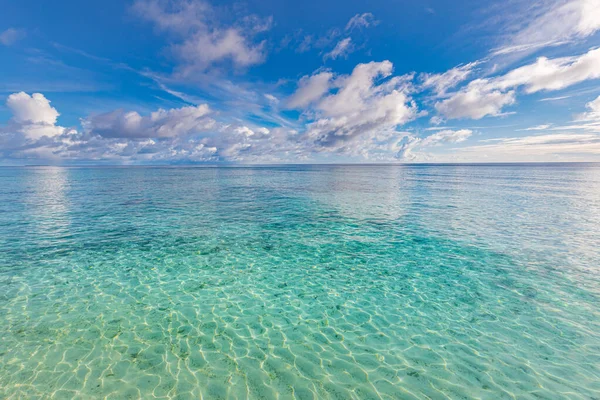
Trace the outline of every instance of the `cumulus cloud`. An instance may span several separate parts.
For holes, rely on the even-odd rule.
[[[83,126],[87,132],[105,137],[122,138],[165,138],[202,132],[214,127],[216,121],[206,116],[211,112],[207,104],[196,106],[191,106],[168,110],[160,109],[147,116],[142,116],[134,111],[116,110],[108,113],[92,116],[83,121]]]
[[[0,153],[4,158],[17,159],[40,159],[53,162],[85,161],[124,163],[236,161],[247,162],[280,162],[292,159],[298,160],[310,156],[310,149],[306,143],[298,139],[296,131],[282,128],[270,128],[239,123],[232,124],[215,121],[207,104],[165,110],[161,109],[143,116],[136,112],[119,110],[82,119],[82,129],[65,128],[56,124],[59,113],[42,94],[15,93],[9,96],[6,104],[13,115],[8,125],[0,128]]]
[[[367,28],[375,25],[379,22],[375,20],[375,19],[372,13],[364,13],[360,14],[357,14],[352,17],[346,25],[345,30],[350,32],[355,29]]]
[[[318,79],[325,83],[310,92],[312,96],[298,96],[305,93],[307,85],[301,82],[298,90],[291,98],[310,98],[301,104],[310,104],[303,114],[311,121],[306,125],[305,138],[314,145],[315,151],[331,151],[335,149],[347,148],[348,142],[370,134],[374,139],[378,135],[394,130],[399,126],[415,118],[418,114],[417,106],[408,94],[412,76],[400,76],[392,77],[393,65],[388,61],[358,64],[350,75],[337,76],[329,83],[331,76]],[[303,79],[307,82],[312,82],[323,72]]]
[[[35,124],[45,124],[52,125],[56,123],[57,118],[59,115],[58,111],[50,105],[50,101],[41,93],[34,93],[31,96],[24,92],[15,93],[8,96],[6,104],[13,114],[13,118],[17,123],[24,124],[30,123]]]
[[[498,55],[521,52],[527,53],[543,47],[560,45],[571,41],[588,37],[600,30],[600,2],[596,0],[565,0],[554,2],[549,2],[550,7],[533,8],[534,15],[525,14],[528,19],[525,23],[516,20],[516,28],[512,28],[513,33],[509,34],[505,44],[494,50],[493,54]]]
[[[205,70],[214,64],[228,61],[235,67],[246,67],[262,63],[266,56],[265,41],[254,41],[256,35],[269,29],[272,22],[271,18],[260,18],[256,16],[248,16],[240,19],[236,26],[220,26],[213,7],[208,3],[201,0],[137,0],[133,6],[134,12],[155,24],[159,30],[170,32],[180,38],[180,42],[173,45],[172,50],[177,57],[184,62],[187,71],[192,70]]]
[[[496,116],[502,114],[502,108],[515,103],[515,88],[524,87],[525,93],[559,90],[587,80],[600,78],[600,47],[578,56],[550,59],[543,57],[538,58],[534,63],[517,68],[502,76],[471,81],[468,85],[448,98],[435,104],[435,109],[447,118],[465,118],[480,119],[487,115]]]
[[[332,50],[324,55],[324,60],[331,59],[335,59],[339,57],[345,57],[354,50],[354,46],[350,37],[340,40]]]
[[[435,109],[445,117],[451,119],[467,118],[474,119],[480,119],[488,115],[495,116],[501,114],[502,107],[515,103],[515,91],[509,91],[505,92],[495,89],[487,80],[479,79],[471,82],[463,89],[449,98],[435,104]]]
[[[310,76],[305,76],[301,78],[298,84],[298,88],[294,94],[288,98],[287,102],[288,108],[300,108],[308,106],[309,104],[322,98],[329,90],[331,81],[333,74],[327,70]]]
[[[467,129],[455,130],[449,130],[441,130],[424,138],[420,138],[415,136],[406,136],[398,149],[396,156],[397,158],[409,161],[415,161],[421,159],[428,159],[432,157],[425,153],[417,152],[417,150],[422,150],[426,148],[440,145],[444,143],[458,143],[466,141],[470,136],[471,138],[473,132]]]
[[[24,92],[20,92],[9,95],[6,102],[7,106],[13,114],[10,123],[13,130],[20,133],[27,139],[34,140],[45,136],[50,137],[59,135],[64,132],[64,128],[55,125],[59,115],[58,111],[50,105],[50,101],[41,93],[33,93],[31,96]]]

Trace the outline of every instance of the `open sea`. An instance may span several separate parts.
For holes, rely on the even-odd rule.
[[[600,164],[524,164],[520,165],[371,165],[235,167],[166,167],[76,168],[46,167],[0,168],[0,399],[570,399],[600,399]]]

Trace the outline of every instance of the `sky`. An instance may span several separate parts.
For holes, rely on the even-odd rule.
[[[600,0],[402,1],[398,0],[346,1],[292,1],[118,0],[0,1],[0,165],[143,164],[248,163],[411,163],[600,161]]]

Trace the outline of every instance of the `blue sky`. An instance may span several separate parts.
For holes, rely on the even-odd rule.
[[[210,2],[197,0],[55,1],[28,0],[3,3],[0,25],[0,164],[133,164],[233,162],[246,163],[600,161],[600,0],[419,2],[365,1],[244,1]]]

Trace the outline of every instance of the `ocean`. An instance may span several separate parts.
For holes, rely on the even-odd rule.
[[[122,399],[600,399],[600,164],[492,164],[488,165],[356,165],[116,167],[0,167],[0,398]]]

